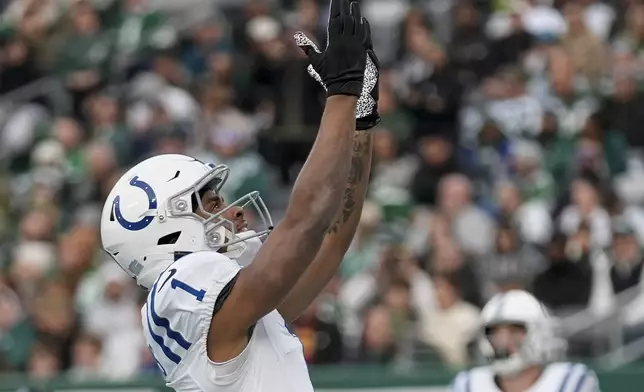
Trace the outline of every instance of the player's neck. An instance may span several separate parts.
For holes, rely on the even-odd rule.
[[[499,378],[499,383],[500,389],[504,392],[525,392],[535,384],[541,375],[542,371],[542,368],[538,366],[534,366],[525,370],[516,376],[510,377]]]

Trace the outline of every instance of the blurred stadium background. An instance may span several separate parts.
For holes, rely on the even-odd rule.
[[[380,109],[384,120],[376,133],[374,168],[369,198],[356,239],[334,282],[295,325],[318,389],[396,387],[395,391],[443,391],[455,371],[476,362],[477,311],[493,292],[519,287],[529,289],[561,318],[561,333],[569,340],[568,355],[595,365],[605,392],[632,391],[644,382],[644,297],[642,290],[644,231],[644,4],[636,0],[360,0],[372,26],[377,51],[384,65]],[[0,390],[161,391],[157,369],[140,335],[139,310],[144,295],[99,249],[98,220],[103,198],[126,168],[153,154],[176,152],[230,165],[232,174],[225,190],[229,197],[260,189],[278,220],[287,200],[289,188],[313,141],[322,110],[323,92],[305,72],[306,61],[289,38],[297,28],[323,39],[328,0],[0,0]]]

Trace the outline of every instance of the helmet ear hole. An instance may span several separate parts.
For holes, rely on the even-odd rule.
[[[171,233],[162,237],[158,239],[157,245],[168,245],[177,243],[178,240],[181,234],[181,230],[177,232]]]
[[[191,197],[192,211],[194,213],[196,213],[198,211],[199,207],[199,202],[195,193],[192,193]]]

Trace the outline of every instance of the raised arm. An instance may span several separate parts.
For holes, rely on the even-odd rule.
[[[208,354],[213,361],[225,361],[239,354],[247,343],[248,329],[266,314],[277,308],[313,260],[321,246],[325,233],[332,223],[348,179],[357,100],[361,92],[366,62],[366,51],[362,45],[364,33],[358,6],[345,0],[332,0],[330,13],[328,46],[325,53],[307,52],[311,61],[328,87],[328,97],[319,132],[311,152],[295,183],[285,217],[267,238],[251,265],[241,270],[233,282],[225,301],[213,316],[208,337]]]
[[[349,178],[344,193],[343,200],[337,211],[335,221],[329,229],[320,250],[311,265],[303,275],[278,309],[284,318],[288,321],[292,321],[302,313],[332,279],[341,263],[352,241],[358,226],[367,191],[371,169],[373,135],[368,131],[380,122],[380,115],[378,111],[380,66],[379,61],[374,51],[368,22],[364,20],[366,33],[364,44],[368,54],[363,91],[358,102],[358,110],[356,114],[356,131],[354,135]],[[312,77],[319,79],[314,72],[309,71]]]
[[[306,309],[333,277],[341,263],[345,254],[349,247],[356,232],[367,191],[371,167],[372,147],[372,141],[373,137],[371,132],[355,131],[353,139],[353,145],[349,178],[345,188],[342,203],[334,222],[329,229],[321,247],[313,262],[284,301],[277,309],[287,321],[293,321]]]

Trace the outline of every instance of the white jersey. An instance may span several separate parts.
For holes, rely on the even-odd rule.
[[[147,343],[169,387],[181,392],[203,391],[214,392],[313,392],[300,340],[288,330],[284,320],[276,309],[259,320],[253,330],[248,345],[238,357],[223,363],[214,363],[208,359],[206,343],[211,321],[217,300],[221,296],[223,300],[229,292],[241,268],[236,262],[221,254],[214,252],[199,252],[185,256],[174,263],[161,275],[152,288],[142,309],[142,320]]]
[[[598,382],[595,373],[583,364],[577,363],[562,362],[546,365],[543,372],[535,384],[524,392],[599,392],[600,390]],[[496,383],[494,374],[490,367],[478,367],[473,369],[459,373],[454,380],[452,387],[452,392],[502,392]]]

